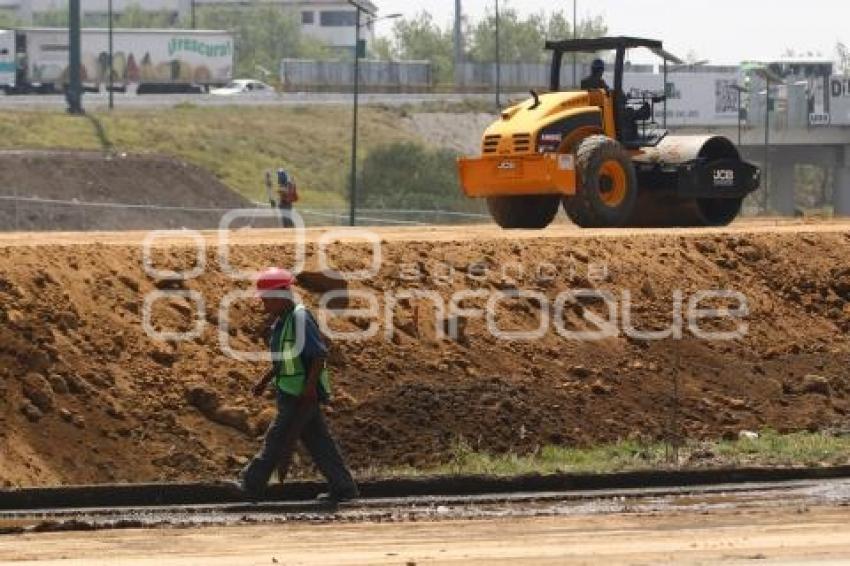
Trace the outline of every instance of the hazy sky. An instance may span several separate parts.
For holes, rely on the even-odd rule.
[[[612,35],[629,35],[662,39],[671,51],[683,57],[692,50],[702,59],[710,59],[712,63],[737,63],[744,59],[759,60],[777,58],[789,47],[799,52],[818,51],[827,58],[833,59],[836,41],[850,44],[850,0],[690,0],[578,0],[579,18],[603,15]],[[409,17],[423,10],[428,11],[443,25],[450,23],[453,17],[454,0],[373,0],[383,14],[401,13]],[[529,0],[500,0],[500,5],[507,4],[523,13],[563,9],[572,14],[572,1]],[[487,7],[493,5],[493,0],[463,0],[463,9],[472,20],[479,19]],[[382,22],[378,27],[378,34],[387,34],[391,28],[391,22]]]

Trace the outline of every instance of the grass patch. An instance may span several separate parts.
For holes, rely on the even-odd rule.
[[[454,448],[451,459],[444,464],[424,469],[410,467],[371,469],[361,473],[360,478],[472,475],[511,476],[530,474],[579,473],[607,473],[656,469],[691,469],[753,467],[829,466],[850,464],[850,435],[835,435],[805,432],[783,435],[767,429],[756,439],[742,439],[733,441],[691,442],[679,448],[678,461],[674,460],[672,451],[662,443],[645,444],[635,441],[623,441],[618,443],[586,448],[572,448],[549,446],[529,455],[505,454],[498,455],[476,451],[460,440]]]
[[[134,153],[158,153],[174,155],[212,171],[220,180],[248,198],[266,201],[263,172],[268,169],[283,166],[290,170],[298,183],[303,205],[319,207],[345,207],[350,163],[351,108],[331,106],[277,107],[200,107],[190,104],[182,104],[170,109],[118,110],[111,112],[91,112],[88,119],[70,116],[63,112],[7,112],[0,114],[0,138],[5,149],[55,149],[110,150]],[[365,106],[361,111],[359,141],[361,158],[365,159],[371,149],[392,142],[419,141],[414,135],[399,127],[399,112]]]

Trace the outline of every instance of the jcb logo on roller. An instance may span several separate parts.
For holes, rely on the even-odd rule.
[[[713,180],[715,186],[733,186],[735,182],[735,174],[734,170],[724,169],[719,169],[714,171],[714,176]]]
[[[497,168],[500,170],[515,170],[517,167],[516,163],[512,161],[503,161],[498,164]]]

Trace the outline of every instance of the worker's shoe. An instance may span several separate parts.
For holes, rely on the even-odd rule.
[[[322,493],[317,496],[316,500],[320,503],[336,504],[354,501],[360,497],[359,491],[356,489],[342,492],[332,492]]]

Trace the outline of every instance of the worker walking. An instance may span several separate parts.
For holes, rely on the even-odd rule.
[[[280,219],[282,227],[289,228],[294,226],[292,215],[293,206],[298,200],[298,192],[293,178],[282,168],[277,170],[277,206],[280,212]]]
[[[328,428],[320,405],[329,402],[330,386],[326,362],[328,348],[311,313],[295,300],[292,290],[294,276],[288,270],[272,268],[261,273],[256,282],[257,293],[266,312],[274,318],[269,344],[273,359],[272,366],[253,388],[254,396],[262,396],[273,381],[276,395],[278,413],[266,432],[263,448],[240,473],[240,487],[253,498],[259,496],[265,488],[273,472],[282,460],[288,460],[298,438],[303,442],[320,471],[329,483],[329,493],[319,495],[320,499],[332,502],[348,501],[359,497],[358,489]]]

